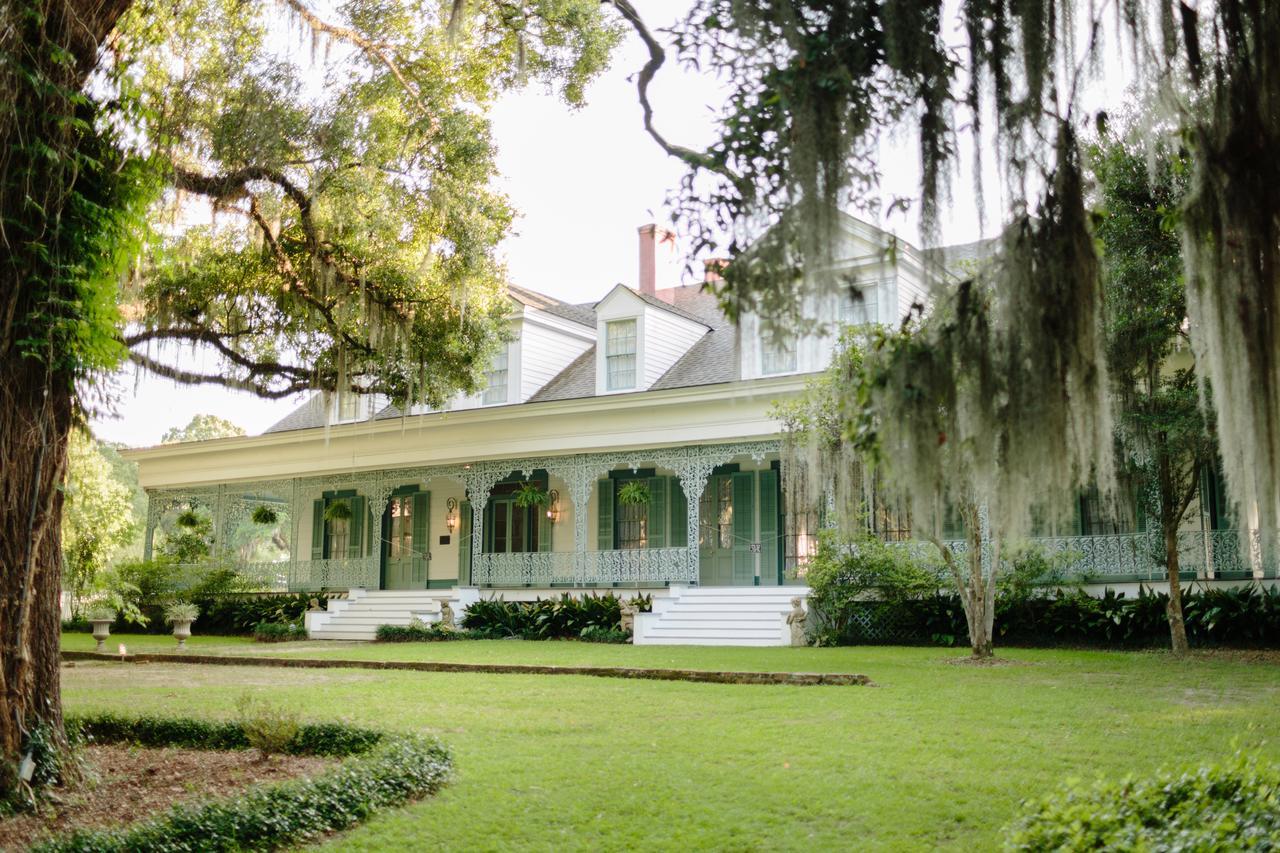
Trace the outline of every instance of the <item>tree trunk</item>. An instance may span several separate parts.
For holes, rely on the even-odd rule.
[[[70,386],[61,382],[47,383],[42,364],[11,352],[0,357],[0,540],[0,749],[4,750],[0,772],[0,801],[14,799],[24,787],[19,777],[20,764],[29,751],[31,733],[42,727],[55,747],[65,747],[60,696],[59,665],[62,482],[66,466],[67,442],[72,416]]]
[[[966,565],[963,571],[956,563],[954,553],[938,538],[932,539],[934,545],[939,549],[955,583],[965,617],[972,656],[976,658],[991,658],[994,654],[994,625],[996,577],[999,556],[997,551],[993,557],[993,569],[990,577],[985,577],[983,571],[983,527],[976,507],[961,505],[960,512],[965,521],[967,541]]]
[[[62,486],[80,368],[76,325],[83,317],[76,271],[94,268],[76,253],[86,245],[63,233],[64,224],[78,215],[68,205],[77,177],[75,150],[84,133],[72,119],[85,112],[76,102],[98,60],[99,50],[132,0],[9,0],[0,23],[0,96],[7,102],[0,114],[0,281],[0,801],[14,801],[24,789],[19,770],[38,729],[55,750],[65,746],[59,688],[59,661]],[[49,767],[36,768],[47,779]]]
[[[1169,590],[1167,614],[1171,635],[1171,650],[1176,655],[1185,655],[1189,649],[1183,613],[1177,534],[1177,523],[1162,525],[1164,540]]]

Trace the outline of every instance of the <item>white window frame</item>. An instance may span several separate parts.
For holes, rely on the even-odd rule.
[[[635,317],[607,321],[605,325],[605,375],[607,391],[618,391],[636,389],[638,380],[638,354],[639,324]],[[630,382],[628,384],[625,379],[629,369]]]
[[[362,407],[362,395],[348,390],[342,390],[337,393],[335,403],[335,423],[347,423],[360,420]],[[349,406],[351,411],[346,411]]]
[[[505,344],[486,370],[486,386],[482,396],[482,405],[502,404],[507,403],[509,399],[510,346]],[[496,381],[501,378],[501,385]]]
[[[790,338],[781,338],[766,334],[762,334],[760,338],[760,348],[761,356],[760,365],[761,375],[766,376],[779,375],[795,372],[797,368],[797,348],[795,340]]]

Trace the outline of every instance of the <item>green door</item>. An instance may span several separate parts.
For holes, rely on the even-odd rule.
[[[383,588],[391,590],[424,589],[429,585],[429,545],[428,534],[429,494],[424,492],[394,495],[389,499],[383,526]]]
[[[699,573],[701,586],[732,586],[734,579],[734,508],[733,475],[717,475],[710,478],[701,498],[699,532]]]

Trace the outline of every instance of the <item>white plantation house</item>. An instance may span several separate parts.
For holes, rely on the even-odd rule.
[[[348,592],[307,618],[312,637],[372,638],[378,624],[404,624],[416,615],[430,620],[448,600],[456,613],[481,596],[528,598],[585,590],[653,593],[655,610],[636,619],[635,642],[784,644],[791,597],[804,593],[803,568],[813,546],[815,518],[786,514],[780,490],[779,424],[769,415],[774,402],[795,394],[830,361],[838,323],[786,340],[765,339],[752,315],[732,325],[699,285],[659,287],[679,279],[669,235],[650,224],[639,229],[639,287],[616,285],[594,304],[571,305],[523,288],[510,288],[512,340],[489,367],[484,392],[454,400],[445,410],[401,412],[374,397],[314,398],[261,435],[130,450],[150,499],[146,551],[182,510],[194,510],[212,521],[211,561],[257,575],[270,586]],[[899,242],[890,263],[883,232],[849,217],[840,267],[852,282],[848,291],[812,301],[815,316],[841,323],[895,323],[926,296],[920,254]],[[1161,577],[1144,530],[1126,530],[1083,494],[1073,536],[1044,538],[1045,549],[1076,554],[1073,570],[1091,580],[1121,583]],[[1198,524],[1187,527],[1183,566],[1192,578],[1263,576],[1222,507],[1220,482],[1207,479]],[[909,528],[886,513],[875,513],[875,523],[885,537],[910,538]]]

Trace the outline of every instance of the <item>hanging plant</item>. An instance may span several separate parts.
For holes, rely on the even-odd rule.
[[[338,521],[349,521],[353,516],[350,502],[346,500],[338,500],[328,504],[325,510],[324,516],[326,520],[331,522]]]
[[[624,484],[618,491],[618,503],[625,505],[634,505],[649,504],[651,497],[650,490],[646,481],[634,480]]]
[[[275,525],[278,521],[278,513],[274,508],[261,503],[253,509],[251,518],[255,524],[264,525]]]
[[[176,524],[180,527],[188,529],[193,529],[201,526],[201,520],[198,514],[192,509],[188,509],[179,513],[176,519]]]
[[[527,508],[545,505],[548,500],[548,493],[541,485],[531,480],[522,482],[513,493],[514,502],[517,507]]]

